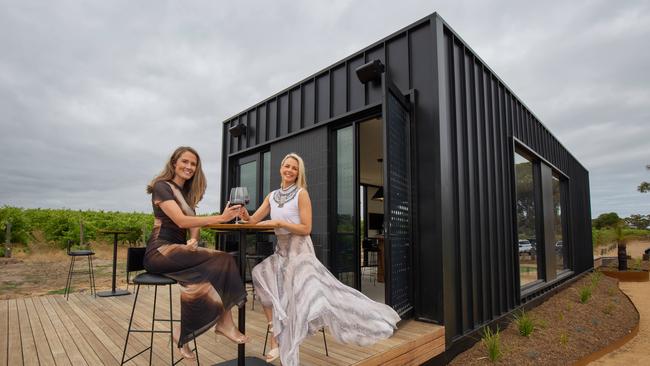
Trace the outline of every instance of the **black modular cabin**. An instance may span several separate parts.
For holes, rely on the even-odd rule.
[[[539,299],[593,267],[588,172],[523,103],[436,12],[297,83],[223,122],[222,202],[226,202],[230,186],[247,186],[251,195],[250,209],[255,210],[267,193],[279,186],[279,163],[288,152],[296,152],[305,159],[308,188],[313,207],[313,241],[318,258],[343,282],[364,291],[378,291],[366,284],[363,240],[383,236],[384,280],[380,298],[404,316],[445,326],[447,360],[464,347],[482,326],[503,320],[513,310]]]

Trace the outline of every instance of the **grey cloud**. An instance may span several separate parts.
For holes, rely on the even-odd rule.
[[[30,207],[60,207],[150,211],[149,202],[142,188],[162,167],[166,158],[177,145],[192,145],[201,153],[210,185],[199,212],[219,210],[221,122],[249,106],[426,15],[437,10],[577,158],[590,170],[593,214],[614,210],[625,216],[632,213],[650,213],[650,197],[635,191],[640,180],[650,180],[645,164],[650,164],[649,150],[650,50],[641,46],[650,40],[650,3],[643,1],[618,2],[614,8],[609,1],[545,2],[491,1],[410,2],[408,6],[391,1],[271,2],[245,2],[67,1],[49,2],[0,0],[0,43],[4,51],[0,57],[0,167],[0,203]]]

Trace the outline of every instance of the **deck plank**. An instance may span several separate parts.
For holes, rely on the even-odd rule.
[[[51,322],[45,309],[39,299],[39,297],[33,297],[27,299],[31,305],[38,317],[43,330],[43,334],[49,347],[53,360],[57,366],[71,366],[70,361],[64,349],[58,334]]]
[[[0,300],[0,365],[4,364],[8,365],[8,354],[7,356],[9,334],[8,321],[9,313],[7,300]]]
[[[45,335],[45,331],[40,321],[39,315],[34,306],[31,298],[25,298],[24,300],[30,323],[38,355],[39,363],[45,366],[52,366],[56,365],[51,348]]]
[[[94,353],[101,364],[115,364],[119,362],[96,336],[92,330],[70,304],[70,302],[61,297],[54,297],[51,299],[57,303],[57,304],[70,320],[69,324],[73,325],[79,332],[78,338],[75,338],[75,342],[80,348],[85,341]],[[94,365],[90,361],[92,354],[84,352],[84,357],[89,364]],[[79,340],[83,340],[83,342],[76,342]]]
[[[7,300],[8,317],[7,318],[8,323],[7,325],[8,329],[7,346],[7,365],[18,365],[23,364],[22,345],[20,334],[19,315],[18,316],[17,302],[15,299]]]
[[[30,322],[29,316],[25,304],[24,299],[17,299],[16,302],[18,313],[18,318],[22,351],[23,362],[27,365],[35,365],[40,364]]]
[[[65,324],[67,320],[67,315],[57,312],[58,305],[54,302],[49,300],[52,298],[47,296],[42,296],[39,299],[43,308],[47,314],[61,342],[64,351],[72,364],[76,366],[79,365],[89,365],[83,355],[84,347],[79,345],[75,341],[75,335],[79,334],[76,328]],[[86,350],[90,350],[93,355],[94,351],[87,346]],[[98,358],[94,361],[101,362]]]

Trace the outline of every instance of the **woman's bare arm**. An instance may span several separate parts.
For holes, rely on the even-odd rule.
[[[268,216],[270,212],[270,208],[269,199],[270,193],[264,200],[261,206],[255,211],[253,215],[249,215],[247,210],[245,208],[241,210],[242,218],[252,224],[255,224],[261,221]]]
[[[189,229],[194,228],[199,228],[207,225],[221,223],[229,221],[236,217],[240,210],[241,206],[239,205],[231,206],[227,205],[222,214],[213,216],[186,216],[174,200],[167,200],[157,203],[163,211],[175,224],[181,228]]]

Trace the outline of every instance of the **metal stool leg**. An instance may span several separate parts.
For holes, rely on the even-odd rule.
[[[74,265],[76,261],[76,257],[74,256],[72,257],[71,270],[69,274],[69,279],[70,277],[68,288],[67,286],[66,300],[68,300],[71,287],[72,283],[72,279],[74,271]]]
[[[120,365],[123,365],[128,343],[129,336],[131,331],[132,324],[134,313],[136,306],[140,288],[139,284],[136,288],[136,292],[133,305],[128,327],[127,334],[123,351],[122,359]]]
[[[89,257],[91,264],[91,268],[92,286],[93,292],[95,299],[96,297],[96,288],[94,272],[94,266],[93,255],[89,256]]]
[[[265,338],[264,346],[263,351],[263,355],[265,355],[265,353],[267,345],[268,338],[270,327],[271,326],[267,324],[267,328]]]
[[[328,351],[327,343],[325,334],[325,330],[326,329],[322,328],[321,331],[323,334],[324,345],[325,347],[326,356],[329,356]]]
[[[153,307],[152,322],[151,326],[150,345],[149,351],[150,355],[149,360],[149,365],[151,366],[152,361],[153,343],[153,339],[155,323],[156,304],[157,302],[157,290],[158,286],[154,286],[154,302]]]
[[[170,346],[171,364],[173,365],[175,364],[174,359],[174,354],[173,350],[174,346],[173,335],[173,320],[172,299],[172,292],[171,285],[168,286],[169,290],[169,312],[170,334]],[[128,279],[127,282],[128,284]]]
[[[69,269],[66,281],[66,284],[64,288],[64,297],[66,297],[66,301],[68,297],[67,297],[71,280],[71,274],[74,257],[72,257],[71,256],[70,261]]]

